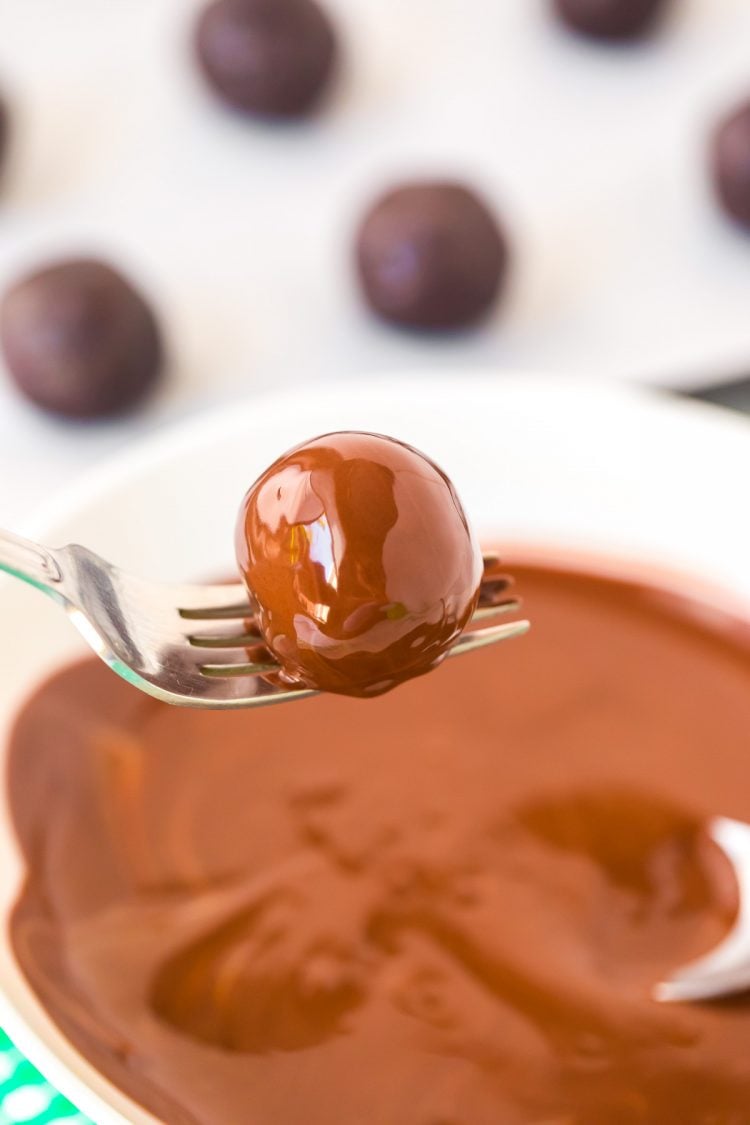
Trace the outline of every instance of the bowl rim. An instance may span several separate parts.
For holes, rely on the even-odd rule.
[[[311,399],[317,404],[356,401],[357,407],[391,401],[422,404],[424,399],[469,398],[479,395],[501,396],[538,394],[571,397],[578,394],[591,403],[604,405],[619,402],[628,407],[660,412],[671,419],[699,419],[744,437],[750,433],[750,417],[709,401],[689,397],[678,391],[622,381],[602,381],[587,375],[579,376],[542,371],[497,373],[485,370],[464,372],[459,369],[427,378],[421,373],[390,374],[358,385],[332,381],[309,388],[297,386],[266,392],[238,403],[222,403],[202,412],[168,423],[138,438],[133,446],[105,455],[94,467],[78,472],[60,494],[37,505],[32,513],[22,521],[18,532],[29,536],[46,534],[48,528],[62,521],[133,474],[168,461],[199,439],[204,443],[213,436],[235,434],[246,429],[249,420],[298,412],[302,400]]]

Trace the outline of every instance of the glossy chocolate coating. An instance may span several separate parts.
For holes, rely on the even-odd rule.
[[[315,0],[214,0],[200,15],[195,31],[195,51],[205,76],[218,95],[232,107],[246,113],[272,117],[298,117],[314,109],[329,82],[335,65],[337,51],[336,37],[329,18]]]
[[[134,406],[154,384],[162,367],[163,353],[159,328],[151,308],[126,278],[102,261],[82,259],[58,262],[23,278],[7,291],[0,307],[0,342],[10,372],[22,393],[49,412],[81,419],[118,414]]]
[[[241,508],[236,537],[238,561],[248,587],[259,606],[259,622],[265,641],[289,679],[324,691],[363,696],[379,694],[436,666],[464,628],[476,607],[482,571],[481,554],[453,486],[439,468],[416,450],[392,439],[365,433],[328,434],[299,446],[274,463],[249,490]]]
[[[59,673],[25,705],[12,737],[8,761],[9,805],[26,866],[11,927],[14,954],[44,1007],[79,1051],[167,1125],[747,1125],[750,1102],[750,997],[726,1003],[658,1005],[650,997],[655,982],[720,942],[735,918],[738,893],[728,863],[705,839],[704,825],[719,812],[749,822],[750,639],[747,626],[657,588],[523,564],[509,559],[534,627],[523,643],[493,646],[368,702],[329,695],[297,704],[221,714],[166,706],[136,691],[94,658]]]
[[[363,292],[374,311],[388,321],[408,327],[428,329],[456,329],[470,325],[489,312],[498,297],[508,263],[508,252],[504,235],[484,202],[470,189],[456,182],[416,182],[395,188],[380,198],[366,215],[359,232],[356,249],[358,270]]]
[[[614,41],[625,41],[641,38],[650,32],[667,7],[668,0],[553,0],[554,6],[561,19],[574,30],[591,38]]]
[[[723,208],[731,218],[750,229],[750,99],[740,105],[722,121],[714,134],[712,148],[712,171],[716,193]]]

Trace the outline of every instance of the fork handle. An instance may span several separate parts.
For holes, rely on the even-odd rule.
[[[51,552],[42,546],[0,528],[0,569],[31,584],[36,587],[48,592],[63,580],[59,565]]]

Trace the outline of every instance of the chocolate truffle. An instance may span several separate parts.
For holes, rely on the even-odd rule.
[[[403,326],[426,329],[456,329],[470,325],[489,311],[498,295],[506,271],[508,254],[504,236],[486,205],[473,191],[456,182],[417,182],[397,187],[380,198],[366,216],[359,231],[356,252],[359,276],[365,296],[375,312],[385,319]]]
[[[81,259],[58,262],[23,278],[7,292],[0,307],[0,343],[10,372],[21,391],[38,405],[51,412],[73,418],[91,418],[117,414],[135,405],[154,384],[160,371],[163,356],[160,332],[154,315],[146,301],[120,273],[101,261]]]
[[[332,75],[337,53],[336,37],[329,18],[314,0],[215,0],[202,11],[195,28],[195,49],[199,63],[209,83],[225,102],[242,112],[271,117],[297,117],[310,112],[320,99]]]
[[[714,135],[712,147],[713,178],[716,192],[720,202],[728,215],[741,224],[750,228],[750,100],[746,100],[721,122]]]
[[[554,7],[560,18],[575,31],[592,38],[613,41],[623,41],[636,39],[645,35],[651,30],[666,7],[667,0],[553,0]]]
[[[411,447],[391,439],[367,433],[331,433],[299,446],[275,462],[253,485],[243,501],[237,528],[237,557],[249,591],[258,606],[258,622],[268,648],[281,665],[286,680],[321,690],[355,696],[373,696],[432,669],[443,657],[469,621],[476,607],[482,573],[481,553],[451,482],[435,464]]]

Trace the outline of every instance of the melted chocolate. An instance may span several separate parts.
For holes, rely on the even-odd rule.
[[[266,643],[289,680],[330,692],[373,696],[434,668],[463,630],[476,607],[482,570],[481,553],[452,484],[436,465],[408,445],[377,435],[347,432],[326,435],[297,447],[278,460],[255,483],[244,498],[237,527],[237,556],[249,590],[259,607],[258,620]]]
[[[44,1004],[77,1046],[108,1076],[171,1125],[605,1125],[744,1125],[750,1112],[750,1002],[663,1007],[650,1000],[651,986],[673,968],[710,949],[728,930],[737,906],[729,865],[702,836],[706,818],[719,813],[749,821],[750,637],[747,628],[652,589],[583,574],[515,565],[534,630],[526,641],[463,658],[368,704],[331,696],[259,712],[218,714],[172,709],[136,693],[93,659],[63,671],[38,691],[19,717],[10,752],[10,801],[29,871],[11,926],[17,958]]]

